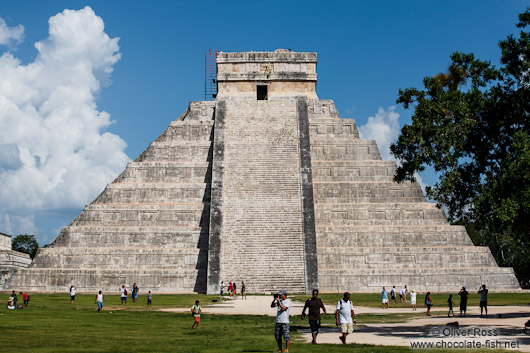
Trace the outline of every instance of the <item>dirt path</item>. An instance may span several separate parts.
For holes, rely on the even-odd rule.
[[[354,333],[348,336],[348,343],[409,346],[413,343],[419,343],[432,344],[441,346],[454,345],[458,347],[481,344],[483,348],[490,348],[494,345],[503,344],[495,348],[513,349],[524,352],[530,352],[530,333],[525,334],[521,332],[525,322],[530,319],[530,306],[490,306],[488,312],[488,318],[479,318],[480,309],[476,307],[470,307],[467,313],[467,317],[454,317],[440,316],[441,312],[446,312],[447,308],[437,308],[432,310],[436,316],[415,319],[405,323],[364,324],[359,321]],[[260,315],[275,316],[276,310],[270,307],[272,296],[249,296],[246,300],[239,299],[226,301],[205,307],[202,311],[206,314],[247,315]],[[392,308],[386,309],[355,306],[355,314],[373,313],[378,314],[403,313],[414,313],[410,308]],[[340,344],[338,327],[322,327],[318,339],[319,343]],[[290,313],[294,315],[299,315],[303,308],[303,304],[299,302],[293,302]],[[162,309],[171,312],[189,312],[188,308]],[[302,330],[304,339],[310,342],[311,338],[310,330]],[[444,326],[455,321],[459,323],[459,328]],[[427,311],[423,308],[418,308],[417,313],[423,313]],[[329,308],[328,312],[333,312],[335,308]]]

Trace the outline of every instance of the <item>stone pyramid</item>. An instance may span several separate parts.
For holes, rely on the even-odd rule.
[[[360,140],[354,119],[341,119],[332,100],[319,100],[316,94],[316,53],[297,53],[285,50],[271,52],[217,53],[217,101],[192,102],[184,113],[107,187],[47,248],[41,248],[29,269],[20,269],[6,281],[4,288],[22,288],[33,291],[64,291],[73,283],[80,291],[115,290],[122,284],[129,286],[135,281],[142,288],[156,292],[219,292],[219,281],[245,281],[249,292],[267,292],[284,288],[292,292],[310,292],[314,287],[324,291],[379,291],[382,286],[404,286],[421,291],[455,291],[462,285],[474,288],[485,282],[492,290],[514,290],[520,288],[512,269],[498,267],[488,248],[474,246],[463,227],[449,225],[442,210],[427,202],[418,183],[394,184],[395,162],[382,161],[374,140]]]

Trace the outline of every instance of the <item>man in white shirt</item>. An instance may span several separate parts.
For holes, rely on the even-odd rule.
[[[346,344],[346,336],[353,332],[353,327],[356,322],[353,305],[350,299],[350,294],[345,291],[343,299],[339,300],[337,304],[335,316],[336,316],[336,325],[341,327],[342,336],[339,337],[343,344]]]
[[[290,306],[291,302],[290,299],[287,299],[287,292],[284,290],[279,290],[277,297],[276,294],[272,303],[271,302],[271,307],[277,307],[277,311],[275,329],[275,338],[278,344],[278,352],[282,352],[282,335],[286,343],[286,348],[284,352],[288,353],[290,342],[289,313]]]

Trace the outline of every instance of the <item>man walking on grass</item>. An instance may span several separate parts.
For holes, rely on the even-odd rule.
[[[342,343],[346,345],[346,336],[354,331],[354,322],[356,325],[356,322],[353,305],[350,299],[350,294],[347,292],[345,292],[343,298],[344,299],[339,300],[337,304],[335,316],[336,316],[336,324],[338,327],[340,323],[340,325],[342,336],[339,337]]]
[[[199,300],[196,300],[194,305],[192,306],[191,310],[193,314],[194,318],[194,324],[192,325],[192,329],[197,328],[198,328],[200,322],[201,308],[199,304],[200,303]]]
[[[286,343],[286,349],[282,352],[288,353],[289,348],[290,344],[289,325],[289,312],[291,301],[287,297],[287,292],[284,290],[280,290],[277,295],[275,295],[270,307],[277,307],[277,311],[275,329],[275,338],[278,344],[278,352],[281,353],[282,351],[282,336]]]
[[[301,317],[303,321],[305,318],[305,312],[308,307],[309,311],[309,322],[311,330],[312,336],[312,344],[317,344],[316,339],[319,332],[319,328],[321,327],[320,320],[321,319],[320,314],[320,309],[322,308],[324,315],[328,315],[327,314],[325,307],[322,301],[318,296],[318,290],[314,289],[312,293],[312,298],[306,300]]]
[[[103,306],[104,299],[101,289],[97,295],[96,294],[95,303],[96,303],[98,308],[97,310],[98,314],[101,310]]]

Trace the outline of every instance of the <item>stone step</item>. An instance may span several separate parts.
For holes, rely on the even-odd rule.
[[[473,245],[464,227],[447,225],[432,226],[335,226],[320,225],[316,227],[317,233],[317,244],[320,246],[385,246],[430,245],[434,246],[445,245]]]

